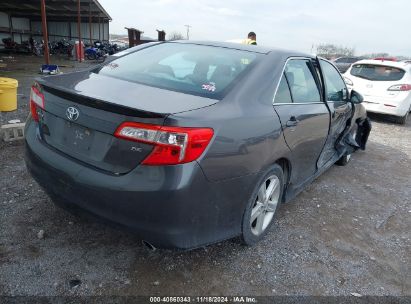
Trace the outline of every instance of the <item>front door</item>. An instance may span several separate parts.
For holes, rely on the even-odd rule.
[[[319,61],[321,68],[321,72],[325,88],[325,97],[331,114],[330,131],[317,165],[320,168],[330,160],[337,154],[336,146],[341,137],[341,135],[346,127],[347,120],[351,114],[352,108],[351,104],[348,100],[348,91],[344,81],[337,69],[330,63],[321,59]]]
[[[285,140],[291,151],[293,167],[291,178],[291,183],[298,185],[310,178],[317,170],[317,162],[327,138],[330,124],[330,116],[329,111],[321,96],[318,79],[313,65],[311,59],[300,58],[288,60],[274,100],[274,108],[280,119]]]

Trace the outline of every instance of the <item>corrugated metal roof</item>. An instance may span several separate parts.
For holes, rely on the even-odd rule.
[[[0,12],[5,12],[15,17],[22,17],[32,19],[41,19],[40,0],[2,0],[0,3]],[[60,20],[73,21],[77,18],[77,0],[45,0],[47,19],[56,21]],[[89,14],[93,18],[99,18],[109,22],[113,19],[111,17],[99,2],[98,0],[81,0],[80,5],[80,11],[81,15],[84,19],[89,18]]]

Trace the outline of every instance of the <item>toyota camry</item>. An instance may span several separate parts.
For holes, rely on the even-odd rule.
[[[82,71],[37,79],[32,87],[30,101],[31,114],[26,124],[26,164],[31,174],[57,204],[71,210],[82,210],[130,228],[148,245],[166,248],[193,248],[239,236],[243,243],[251,245],[262,239],[269,231],[280,203],[290,201],[314,179],[335,163],[344,165],[348,163],[353,152],[365,147],[371,127],[359,93],[347,90],[346,84],[335,66],[327,60],[297,52],[227,43],[197,42],[186,41],[144,44],[111,57],[104,64]]]

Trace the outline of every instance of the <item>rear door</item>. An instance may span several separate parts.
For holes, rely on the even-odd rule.
[[[319,62],[321,69],[321,74],[323,79],[325,96],[328,108],[329,108],[331,117],[330,122],[330,129],[328,137],[323,150],[317,164],[319,168],[334,157],[337,152],[336,145],[347,124],[347,121],[351,114],[352,106],[348,99],[348,91],[345,83],[341,75],[335,67],[330,63],[324,60],[320,59]]]
[[[302,183],[313,175],[317,170],[317,162],[327,138],[330,122],[330,117],[328,109],[321,97],[320,85],[310,58],[296,58],[288,60],[274,100],[274,108],[280,119],[285,140],[292,152],[292,160],[293,166],[291,182],[297,185]]]

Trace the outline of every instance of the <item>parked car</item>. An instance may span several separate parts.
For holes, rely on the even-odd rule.
[[[368,112],[387,114],[395,116],[398,123],[405,124],[411,108],[411,65],[404,62],[385,61],[375,60],[364,60],[356,63],[344,74],[348,87],[354,89],[362,94],[364,98],[364,105]]]
[[[358,57],[341,57],[339,58],[338,58],[333,61],[335,65],[339,70],[341,73],[345,73],[352,64],[362,59]]]
[[[26,124],[26,164],[32,175],[56,203],[70,209],[80,209],[132,228],[148,245],[160,247],[193,248],[238,236],[248,245],[256,244],[268,231],[280,202],[290,201],[314,179],[335,163],[346,165],[355,149],[364,149],[371,126],[361,103],[361,96],[353,90],[349,95],[343,78],[332,63],[306,54],[230,43],[208,43],[183,41],[145,44],[122,56],[112,56],[103,64],[88,70],[37,79],[32,88],[30,101],[31,115]]]
[[[398,60],[394,57],[377,57],[372,60],[388,61],[392,61],[396,62]]]

